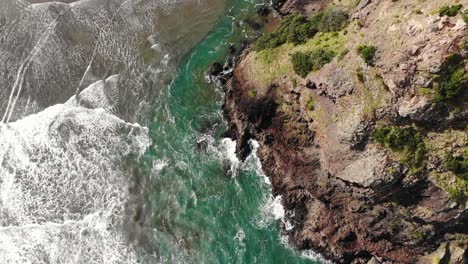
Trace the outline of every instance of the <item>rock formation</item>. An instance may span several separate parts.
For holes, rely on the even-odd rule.
[[[319,32],[303,43],[295,44],[288,42],[273,48],[260,50],[253,45],[244,50],[237,60],[233,75],[226,85],[225,110],[230,122],[229,135],[237,141],[237,153],[243,159],[249,154],[248,139],[259,140],[260,147],[258,151],[265,173],[270,177],[275,194],[282,195],[287,213],[286,217],[293,227],[285,232],[294,245],[301,249],[313,249],[340,263],[449,263],[467,263],[468,223],[467,199],[468,193],[468,179],[448,165],[451,154],[458,163],[468,160],[468,106],[466,37],[468,27],[462,16],[468,1],[459,1],[464,7],[454,16],[443,15],[438,11],[445,5],[451,6],[452,1],[412,1],[378,0],[338,1],[289,0],[277,9],[282,16],[298,12],[309,17],[325,10],[345,10],[349,16],[348,26],[334,32]],[[295,73],[290,57],[296,52],[307,52],[317,48],[330,49],[337,55],[332,60],[303,78]],[[461,91],[451,98],[441,96],[441,92],[451,62],[456,59],[461,80],[457,85]],[[377,140],[377,131],[387,131],[385,135],[409,134],[417,143],[417,147],[401,146]],[[367,63],[357,50],[359,45],[371,45],[376,48],[372,63]]]

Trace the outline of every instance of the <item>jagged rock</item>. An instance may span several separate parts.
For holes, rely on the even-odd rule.
[[[239,58],[232,77],[226,84],[225,110],[230,121],[230,135],[237,140],[238,155],[245,158],[247,138],[256,138],[259,142],[258,155],[262,163],[264,171],[270,178],[274,193],[283,195],[287,220],[294,223],[294,228],[283,230],[298,248],[312,249],[337,262],[346,263],[418,263],[427,252],[432,252],[452,234],[457,232],[466,234],[467,211],[457,203],[453,207],[448,192],[429,174],[444,172],[443,159],[446,153],[431,147],[441,139],[427,135],[427,164],[419,171],[409,167],[401,153],[388,150],[374,142],[371,131],[377,126],[405,126],[415,123],[423,130],[429,128],[445,129],[450,125],[463,126],[468,121],[466,103],[456,112],[450,112],[446,104],[432,102],[430,97],[417,94],[420,87],[432,87],[434,80],[431,75],[439,73],[443,60],[452,52],[459,50],[460,42],[466,35],[467,28],[460,17],[444,18],[427,13],[440,7],[440,2],[432,0],[418,3],[421,12],[410,11],[406,1],[377,1],[363,0],[356,8],[352,7],[351,18],[358,19],[360,23],[352,23],[347,33],[344,47],[349,51],[343,60],[336,59],[302,79],[293,73],[283,73],[266,85],[260,81],[262,73],[271,73],[272,69],[255,61],[255,51],[246,50]],[[364,43],[376,46],[378,50],[373,68],[366,64],[355,50],[356,46]],[[323,3],[327,1],[289,0],[283,7],[290,11],[306,13],[310,2]],[[255,118],[249,121],[254,105],[261,107],[265,100],[275,102],[279,106],[273,111],[256,111]],[[255,100],[248,94],[252,86],[260,90]],[[314,107],[307,107],[313,97]],[[461,148],[457,145],[443,150]],[[358,73],[365,75],[359,79]]]
[[[398,110],[398,114],[402,117],[408,117],[415,120],[422,120],[422,116],[427,110],[427,109],[431,107],[431,103],[429,101],[427,97],[420,96],[416,96],[411,98],[410,98],[402,102]]]
[[[397,171],[397,169],[390,170],[391,164],[386,154],[378,150],[374,147],[370,147],[358,155],[352,163],[351,163],[341,171],[335,175],[337,177],[346,181],[366,188],[373,187],[383,184],[387,184],[398,179],[396,173],[392,173],[391,171]]]
[[[213,63],[210,69],[210,74],[214,76],[216,76],[220,74],[223,70],[223,66],[220,63],[216,62],[214,63]]]

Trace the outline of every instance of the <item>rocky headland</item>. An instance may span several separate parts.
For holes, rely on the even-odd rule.
[[[384,0],[339,1],[290,0],[275,4],[275,9],[260,14],[282,18],[282,23],[274,30],[266,33],[238,56],[232,76],[225,85],[225,110],[230,122],[229,135],[237,141],[238,157],[245,158],[250,151],[248,139],[256,139],[260,145],[258,151],[265,173],[270,177],[275,195],[282,195],[284,206],[287,210],[286,219],[292,226],[282,230],[299,249],[312,249],[339,263],[467,263],[468,227],[467,199],[468,195],[468,114],[467,63],[468,1],[408,1]]]

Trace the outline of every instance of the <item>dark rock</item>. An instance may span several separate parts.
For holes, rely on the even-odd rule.
[[[264,144],[269,145],[273,143],[274,141],[274,136],[273,136],[269,134],[265,134],[263,138]]]
[[[229,50],[229,54],[232,55],[234,55],[236,51],[236,48],[232,45],[230,45],[228,49]]]
[[[243,21],[245,22],[245,23],[250,26],[253,30],[257,30],[257,31],[261,29],[263,27],[260,24],[250,19],[247,19]]]
[[[216,76],[220,74],[220,72],[221,74],[223,70],[223,66],[220,63],[216,62],[214,63],[213,63],[209,71],[210,75]]]
[[[265,6],[260,6],[262,7],[257,8],[256,13],[259,15],[264,17],[269,15],[271,11],[270,11],[269,7]]]
[[[307,88],[312,89],[317,89],[316,83],[310,80],[307,80],[306,85]]]

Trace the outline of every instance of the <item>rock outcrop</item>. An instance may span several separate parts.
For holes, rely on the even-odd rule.
[[[287,219],[294,227],[284,231],[299,249],[313,249],[340,263],[436,263],[440,260],[467,263],[468,211],[466,205],[466,184],[443,166],[447,152],[463,154],[468,142],[467,123],[468,119],[467,90],[452,102],[435,101],[431,95],[420,91],[422,87],[432,87],[447,57],[454,52],[459,52],[466,62],[468,57],[461,47],[467,32],[467,26],[460,15],[455,17],[441,17],[433,12],[451,1],[426,1],[418,3],[409,3],[405,1],[378,0],[374,1],[362,1],[356,6],[340,2],[350,15],[351,21],[343,31],[330,35],[320,33],[306,43],[298,46],[286,44],[271,50],[257,51],[248,47],[239,57],[231,79],[226,84],[225,111],[230,122],[229,135],[237,141],[237,154],[244,159],[250,152],[248,140],[254,138],[261,144],[258,153],[265,172],[271,179],[274,193],[282,195]],[[371,133],[382,124],[386,126],[415,127],[423,134],[427,152],[424,164],[416,170],[407,164],[401,154],[377,143]],[[294,73],[289,58],[293,51],[311,49],[328,42],[341,54],[320,69],[302,78]],[[309,15],[324,9],[337,7],[328,1],[286,1],[279,13],[300,12]],[[374,65],[367,65],[355,50],[359,44],[371,44],[378,47]],[[458,194],[450,187],[461,182]],[[466,7],[468,1],[461,1]]]

